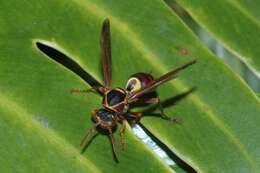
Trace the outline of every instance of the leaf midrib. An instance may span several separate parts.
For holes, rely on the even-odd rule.
[[[163,73],[166,66],[159,61],[156,55],[151,52],[145,45],[138,36],[131,30],[131,26],[126,24],[122,21],[110,13],[107,13],[108,10],[102,9],[92,2],[77,0],[73,1],[85,8],[91,13],[102,20],[104,16],[109,16],[111,21],[115,24],[113,25],[115,29],[122,33],[129,33],[127,34],[122,34],[129,43],[139,51],[139,52],[145,56],[140,56],[146,59],[152,66],[156,67],[156,70]],[[226,135],[229,140],[238,148],[238,150],[252,166],[256,171],[258,167],[245,148],[245,147],[233,133],[228,125],[224,125],[225,123],[216,116],[217,114],[201,97],[196,94],[194,94],[189,98],[195,106],[202,110],[203,109],[202,105],[208,105],[209,111],[207,112],[208,116],[212,121],[215,126],[222,131],[224,135]],[[173,82],[169,82],[173,87],[179,91],[183,88],[187,89],[188,88],[185,83],[179,79],[175,79],[174,85]],[[250,91],[252,96],[256,97],[252,91]],[[241,81],[239,77],[235,75],[235,77]],[[193,33],[191,33],[194,37],[195,41],[196,39]],[[245,86],[245,82],[242,82],[244,85]],[[256,101],[260,102],[257,98]]]

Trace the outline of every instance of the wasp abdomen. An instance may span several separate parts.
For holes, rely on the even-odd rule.
[[[137,73],[130,76],[130,77],[126,85],[126,90],[130,92],[135,92],[142,89],[152,82],[154,79],[152,75],[147,73]]]

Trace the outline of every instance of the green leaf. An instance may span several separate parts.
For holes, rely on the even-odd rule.
[[[259,6],[260,5],[259,1],[241,1],[227,0],[229,1],[218,0],[213,3],[211,1],[201,0],[197,1],[181,0],[176,0],[204,29],[214,36],[214,38],[222,44],[226,48],[232,52],[246,63],[252,67],[255,72],[260,70],[260,59],[259,57],[260,51],[259,47],[260,43],[260,33]]]
[[[84,134],[93,124],[90,117],[91,109],[99,107],[101,99],[95,95],[74,95],[69,92],[71,88],[85,88],[86,84],[78,77],[60,65],[47,58],[35,47],[34,40],[43,39],[55,43],[63,48],[64,52],[69,53],[89,71],[100,75],[99,66],[99,34],[103,17],[92,14],[94,9],[88,12],[86,8],[92,2],[74,1],[14,1],[0,1],[0,47],[0,79],[1,83],[0,90],[0,139],[1,143],[0,172],[98,172],[143,172],[174,172],[171,168],[166,165],[151,151],[131,133],[127,129],[127,150],[119,151],[119,139],[117,134],[117,145],[120,155],[120,164],[114,161],[110,143],[106,136],[100,135],[93,140],[85,152],[81,154],[79,143]]]
[[[249,1],[237,0],[237,3],[238,7],[239,7],[253,17],[255,17],[255,21],[256,19],[259,23],[260,17],[260,12],[258,7],[260,3],[258,2],[260,1]]]
[[[1,163],[7,166],[0,168],[0,172],[29,172],[96,172],[171,172],[172,170],[163,163],[139,141],[135,139],[131,131],[127,130],[127,146],[125,151],[120,151],[120,163],[115,163],[112,157],[111,147],[106,136],[98,135],[91,143],[84,153],[80,154],[79,142],[86,130],[94,124],[90,120],[90,111],[101,106],[101,98],[93,94],[85,95],[77,95],[68,93],[71,88],[80,88],[89,87],[78,77],[62,66],[44,56],[36,47],[34,41],[41,40],[48,42],[71,57],[89,72],[101,80],[99,38],[101,23],[106,17],[111,19],[113,67],[113,85],[124,87],[127,79],[131,74],[142,71],[151,72],[157,77],[170,70],[196,57],[199,62],[178,76],[179,78],[159,87],[158,92],[162,101],[167,101],[165,112],[172,116],[176,115],[182,119],[181,125],[171,123],[155,117],[145,117],[141,120],[145,127],[182,159],[200,172],[259,172],[259,133],[260,108],[258,99],[245,83],[226,66],[209,52],[174,13],[161,1],[151,1],[147,0],[119,2],[115,0],[107,1],[103,0],[89,1],[76,0],[72,1],[63,0],[47,1],[13,1],[1,1],[0,20],[0,71],[1,91],[0,98],[1,112],[0,117]],[[196,90],[179,99],[173,97],[183,94],[195,86]],[[117,146],[119,144],[118,129],[116,135]]]

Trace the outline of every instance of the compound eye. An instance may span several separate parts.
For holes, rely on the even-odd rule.
[[[139,79],[137,78],[133,78],[135,77],[131,78],[130,78],[127,83],[126,87],[127,91],[131,92],[135,92],[141,89],[141,83]]]

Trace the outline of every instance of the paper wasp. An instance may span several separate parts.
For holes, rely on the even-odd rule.
[[[146,94],[154,91],[156,87],[164,83],[177,77],[176,74],[196,62],[196,60],[191,61],[165,74],[158,78],[154,78],[151,74],[145,73],[136,73],[131,76],[128,81],[125,88],[113,88],[112,85],[111,53],[110,32],[110,26],[108,18],[103,23],[101,31],[101,38],[100,40],[103,76],[104,80],[104,86],[99,82],[76,63],[64,54],[40,42],[36,42],[37,47],[51,58],[65,66],[78,75],[92,87],[91,89],[75,89],[71,92],[95,92],[104,98],[102,102],[103,108],[92,110],[92,117],[95,123],[91,129],[85,135],[81,142],[81,146],[85,146],[86,142],[98,132],[97,128],[100,128],[108,132],[111,142],[114,155],[118,161],[119,158],[115,148],[115,140],[113,134],[113,129],[118,122],[122,124],[120,129],[121,143],[123,149],[125,145],[125,141],[124,137],[126,122],[134,123],[138,123],[142,115],[142,112],[133,112],[129,109],[129,105],[133,104],[156,103],[160,106],[157,107],[160,109],[162,118],[170,121],[176,122],[176,119],[168,117],[164,113],[160,103],[160,99],[157,97],[142,97]]]

